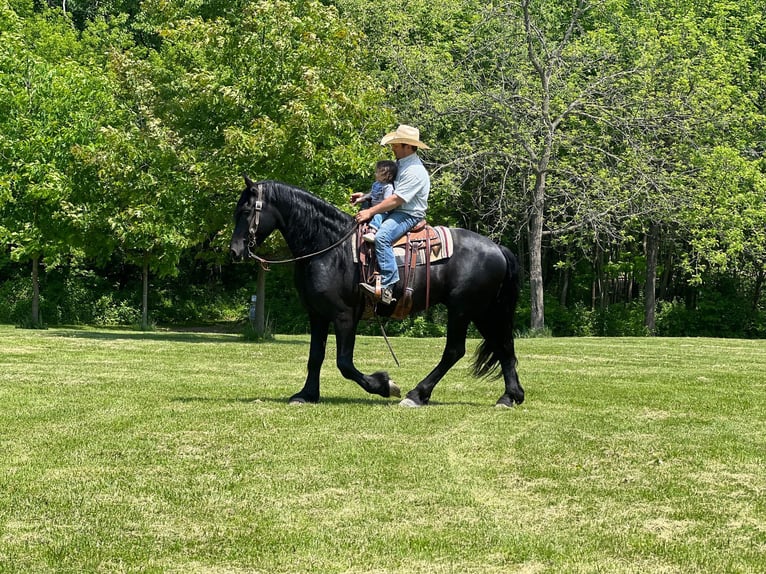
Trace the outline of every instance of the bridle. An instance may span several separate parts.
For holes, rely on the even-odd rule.
[[[257,195],[254,208],[255,213],[254,220],[248,231],[248,255],[253,256],[251,249],[256,243],[256,234],[260,221],[260,217],[263,206],[263,184],[257,184]]]
[[[354,233],[359,224],[355,222],[351,229],[337,241],[331,245],[321,250],[304,255],[292,258],[280,260],[269,260],[261,257],[253,252],[253,248],[256,247],[256,235],[260,221],[260,216],[263,209],[263,184],[257,184],[257,194],[254,209],[254,215],[253,220],[248,232],[247,250],[248,254],[248,258],[254,259],[259,262],[264,270],[268,270],[268,266],[272,264],[282,264],[300,261],[311,258],[330,251],[344,242]]]

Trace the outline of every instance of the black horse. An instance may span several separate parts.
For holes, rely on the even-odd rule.
[[[276,228],[281,232],[294,258],[296,287],[310,318],[311,336],[307,378],[302,390],[289,399],[291,403],[317,403],[320,399],[320,371],[324,358],[330,323],[334,325],[337,343],[337,366],[344,377],[354,381],[369,393],[388,397],[401,395],[398,387],[383,370],[366,376],[354,366],[353,358],[357,325],[365,309],[364,296],[359,286],[360,271],[353,254],[351,234],[355,226],[353,218],[332,205],[301,189],[273,181],[252,182],[245,176],[246,187],[238,202],[234,216],[235,226],[230,246],[232,256],[236,259],[254,256],[250,250],[260,245]],[[400,402],[404,406],[421,406],[428,403],[435,385],[464,354],[468,326],[472,321],[484,339],[476,351],[473,370],[476,376],[490,375],[501,368],[506,390],[497,402],[498,406],[510,407],[523,402],[524,392],[517,377],[514,344],[514,318],[519,292],[518,260],[510,250],[468,230],[453,228],[454,253],[449,260],[431,265],[430,303],[444,303],[448,311],[446,345],[439,364]],[[423,311],[426,305],[425,278],[419,267],[415,279],[412,312]],[[378,304],[379,314],[390,315],[393,306]],[[401,297],[401,280],[394,290],[394,297]]]

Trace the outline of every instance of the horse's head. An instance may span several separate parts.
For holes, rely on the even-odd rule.
[[[251,249],[261,244],[279,224],[279,214],[273,206],[267,203],[266,199],[268,195],[267,190],[269,184],[265,182],[254,183],[245,175],[245,188],[240,197],[234,215],[235,226],[230,245],[230,252],[233,258],[238,260],[250,255]]]

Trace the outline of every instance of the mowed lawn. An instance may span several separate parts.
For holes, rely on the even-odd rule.
[[[627,338],[518,339],[519,371],[528,401],[512,410],[492,408],[502,391],[501,381],[472,379],[467,356],[437,385],[431,406],[417,410],[400,408],[395,400],[369,396],[337,373],[332,338],[323,374],[323,403],[291,408],[285,400],[303,385],[309,337],[283,335],[268,343],[249,343],[234,335],[61,329],[33,331],[0,326],[0,573],[93,572],[234,573],[544,573],[572,572],[753,573],[766,571],[766,341]],[[382,338],[362,337],[357,342],[357,366],[367,372],[387,367],[405,393],[432,368],[441,354],[441,339],[392,339],[401,367],[395,367]]]

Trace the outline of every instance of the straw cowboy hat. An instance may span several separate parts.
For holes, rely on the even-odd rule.
[[[398,143],[406,144],[425,149],[430,149],[430,147],[424,143],[420,141],[419,129],[408,125],[401,124],[396,130],[385,135],[381,140],[380,144],[383,145]]]

